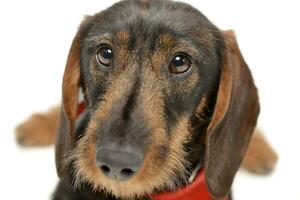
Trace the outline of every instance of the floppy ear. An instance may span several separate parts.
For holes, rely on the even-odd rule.
[[[63,78],[62,93],[62,103],[58,129],[56,139],[55,149],[56,163],[57,172],[60,178],[64,174],[64,170],[65,166],[64,161],[67,155],[74,147],[75,139],[74,129],[77,112],[78,100],[77,101],[78,95],[80,76],[80,66],[79,68],[80,60],[80,42],[81,36],[79,31],[73,41],[68,57]]]
[[[216,104],[211,122],[208,127],[207,132],[205,169],[207,185],[211,194],[217,199],[222,199],[229,192],[235,175],[243,159],[256,123],[259,112],[259,104],[257,92],[249,69],[242,56],[235,38],[233,31],[227,31],[222,33],[225,40],[226,48],[223,57],[223,61]]]

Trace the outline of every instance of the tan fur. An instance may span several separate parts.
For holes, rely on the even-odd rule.
[[[197,118],[202,119],[203,117],[204,110],[206,109],[207,105],[207,100],[205,96],[201,99],[201,100],[197,108],[196,107],[196,111],[195,113]]]
[[[257,174],[267,174],[271,172],[276,164],[278,157],[270,145],[262,134],[260,130],[256,129],[253,136],[249,146],[245,157],[243,162],[242,167],[248,171]]]
[[[54,142],[58,121],[59,111],[59,107],[55,107],[50,109],[47,113],[38,113],[33,115],[28,119],[17,127],[15,131],[17,140],[20,145],[28,147],[43,146],[52,145]]]

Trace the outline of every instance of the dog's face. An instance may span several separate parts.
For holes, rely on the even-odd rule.
[[[63,99],[64,104],[61,121],[62,134],[58,136],[57,150],[59,171],[62,167],[63,163],[73,166],[76,183],[88,182],[96,191],[102,189],[119,197],[141,196],[162,190],[171,189],[185,182],[203,150],[200,146],[205,145],[207,160],[212,154],[208,146],[217,144],[208,144],[212,138],[207,136],[208,132],[214,132],[215,127],[225,117],[232,93],[226,89],[220,94],[220,82],[232,83],[228,74],[221,76],[222,66],[227,65],[226,42],[222,33],[199,12],[186,4],[157,0],[159,1],[123,1],[104,11],[84,21],[74,41],[70,53],[64,78]],[[79,86],[83,88],[87,110],[82,119],[84,130],[75,134],[75,119],[77,104],[77,92]],[[244,146],[238,157],[242,157],[255,123],[257,115],[256,111],[251,118],[244,141],[239,147]],[[208,175],[210,189],[218,196],[214,183],[210,184],[210,175]],[[218,106],[222,106],[220,113],[216,111]],[[206,162],[206,168],[212,165]],[[242,62],[235,65],[246,65]],[[256,108],[257,104],[249,103]],[[227,146],[221,143],[216,145]],[[213,159],[219,159],[215,155]]]

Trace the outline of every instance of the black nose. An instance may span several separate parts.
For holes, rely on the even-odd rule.
[[[108,177],[113,179],[118,180],[124,181],[130,179],[140,168],[143,161],[143,156],[140,154],[136,152],[128,150],[124,151],[119,151],[112,150],[105,148],[97,150],[97,157],[96,161],[98,166],[103,173]]]

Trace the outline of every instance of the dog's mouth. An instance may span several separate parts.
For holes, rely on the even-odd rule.
[[[133,198],[152,195],[151,194],[169,190],[174,190],[178,185],[179,181],[185,180],[188,176],[184,164],[178,161],[177,161],[172,164],[167,163],[160,165],[157,163],[148,164],[147,157],[139,170],[135,171],[126,168],[121,170],[119,174],[103,164],[100,168],[97,164],[88,159],[89,155],[76,159],[73,164],[75,171],[75,187],[81,187],[82,184],[88,183],[92,187],[93,191],[104,191],[116,197],[129,198]],[[88,150],[87,153],[91,154],[92,152]],[[184,168],[184,170],[180,170],[177,168]]]
[[[115,150],[104,148],[97,148],[97,137],[88,130],[82,138],[78,141],[77,146],[72,154],[75,187],[81,187],[82,184],[88,183],[91,187],[93,191],[104,191],[116,197],[127,198],[133,198],[146,196],[163,191],[173,190],[183,184],[187,183],[191,172],[191,164],[188,159],[188,153],[182,144],[187,143],[189,133],[182,123],[186,123],[184,119],[180,122],[174,130],[173,136],[177,136],[170,140],[167,138],[157,137],[148,144],[144,155],[128,148]],[[159,135],[164,135],[161,128]]]

